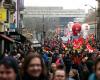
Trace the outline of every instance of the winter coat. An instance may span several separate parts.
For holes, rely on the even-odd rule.
[[[42,57],[46,64],[47,63],[48,63],[49,60],[48,55],[45,51],[43,55],[42,56]]]
[[[24,74],[23,80],[48,80],[48,78],[46,77],[41,76],[37,78],[31,76],[27,74],[25,76]]]
[[[91,74],[88,80],[96,80],[96,76],[94,72],[93,74]]]
[[[57,60],[59,56],[59,54],[58,53],[54,53],[52,57],[52,63],[55,63]]]
[[[69,77],[69,78],[66,79],[68,80],[76,80],[74,79]]]
[[[63,58],[64,63],[66,67],[66,72],[69,72],[72,66],[72,63],[71,58],[70,58],[66,56]]]

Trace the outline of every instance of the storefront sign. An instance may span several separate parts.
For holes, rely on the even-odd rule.
[[[7,10],[3,8],[0,8],[0,21],[6,21],[7,19]]]

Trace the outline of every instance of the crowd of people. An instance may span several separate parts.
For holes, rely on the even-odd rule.
[[[13,47],[12,52],[8,52],[5,48],[4,54],[0,56],[0,80],[100,80],[100,53],[99,51],[100,47],[100,43],[98,42],[97,41],[96,47],[96,51],[91,53],[87,52],[88,51],[83,51],[79,52],[76,50],[69,50],[64,48],[61,40],[51,39],[53,40],[46,40],[43,45],[39,48],[34,48],[29,44],[28,43],[22,44],[17,44],[13,45]]]

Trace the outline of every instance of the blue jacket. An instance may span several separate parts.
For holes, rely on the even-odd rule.
[[[49,61],[48,54],[44,52],[44,54],[42,56],[43,60],[44,58],[45,63],[49,63],[47,62]]]
[[[93,74],[91,74],[88,80],[96,80],[96,76],[94,72]]]

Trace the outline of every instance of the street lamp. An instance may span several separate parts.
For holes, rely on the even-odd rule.
[[[85,4],[85,6],[89,6],[92,10],[93,9],[96,14],[95,15],[95,37],[97,41],[97,17],[96,19],[97,15],[97,11],[96,7],[94,7],[88,4]]]
[[[44,24],[45,21],[44,20],[45,18],[43,13],[43,21],[42,19],[43,23],[43,43],[44,45],[45,37],[45,22]]]
[[[96,7],[94,7],[88,4],[85,4],[85,6],[88,6],[95,10],[96,10]]]

